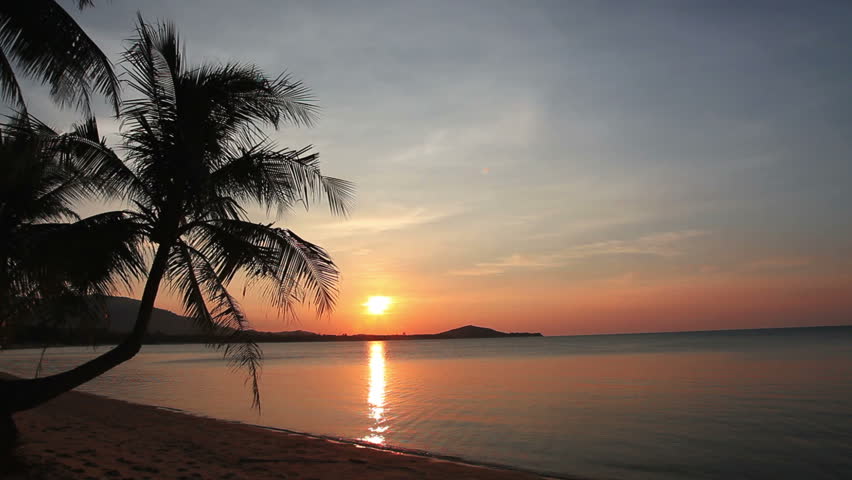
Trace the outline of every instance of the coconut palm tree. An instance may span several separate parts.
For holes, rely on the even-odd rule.
[[[69,156],[77,156],[80,161],[94,150],[100,151],[104,149],[93,121],[77,126],[68,134],[60,135],[31,117],[20,115],[0,126],[0,332],[6,333],[11,321],[38,314],[43,319],[49,304],[69,307],[71,302],[86,304],[87,297],[106,294],[114,289],[117,281],[129,281],[144,274],[144,263],[138,252],[139,233],[133,224],[121,221],[127,216],[121,212],[113,212],[82,219],[73,211],[73,203],[100,190],[91,177],[75,167]],[[1,335],[0,344],[4,343],[6,335]]]
[[[297,302],[311,302],[321,314],[334,308],[338,271],[328,253],[287,229],[249,221],[243,205],[251,203],[279,212],[325,199],[333,213],[345,214],[354,188],[348,182],[321,175],[317,154],[306,148],[290,149],[277,146],[262,131],[264,125],[276,128],[282,124],[311,125],[316,111],[307,88],[285,75],[270,78],[254,65],[230,63],[189,67],[185,62],[173,24],[148,25],[140,18],[136,36],[130,43],[123,60],[135,98],[126,100],[120,113],[126,162],[104,149],[92,149],[92,154],[69,156],[74,167],[98,179],[98,188],[121,195],[135,206],[132,210],[114,213],[114,221],[128,231],[139,231],[145,240],[138,248],[151,250],[152,258],[134,329],[121,344],[73,370],[41,378],[0,382],[0,411],[12,413],[38,405],[93,378],[134,356],[140,349],[161,283],[165,281],[180,296],[187,314],[217,339],[228,359],[248,371],[255,406],[259,406],[258,376],[261,357],[260,348],[243,336],[249,325],[229,286],[234,280],[263,289],[267,298],[285,312]]]
[[[107,57],[66,11],[53,0],[5,0],[0,3],[0,99],[23,111],[26,107],[23,95],[12,65],[17,65],[22,73],[49,86],[51,97],[61,106],[73,106],[88,113],[91,94],[96,91],[104,95],[117,113],[119,102],[119,82]],[[91,0],[77,0],[78,8],[92,5]]]
[[[90,177],[74,166],[89,154],[103,149],[93,122],[78,126],[70,134],[60,135],[29,117],[23,115],[12,118],[0,127],[0,346],[10,340],[15,326],[25,322],[62,326],[70,314],[80,322],[91,321],[99,312],[93,299],[111,292],[118,282],[131,280],[144,274],[145,265],[138,248],[142,234],[123,212],[113,212],[80,219],[72,208],[75,201],[100,190]],[[8,412],[0,410],[1,444],[7,448],[15,430]],[[0,389],[0,403],[4,403],[15,390]]]

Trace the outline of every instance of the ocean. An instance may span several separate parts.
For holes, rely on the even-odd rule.
[[[243,372],[232,372],[216,352],[197,345],[149,345],[134,359],[86,385],[81,390],[125,400],[182,410],[194,414],[454,457],[473,462],[503,465],[558,476],[609,479],[765,479],[788,478],[817,479],[852,478],[852,326],[710,332],[494,339],[264,344],[261,411],[251,410],[251,396]],[[76,365],[105,348],[49,348],[43,370],[47,373]],[[0,351],[0,370],[32,377],[41,350]]]

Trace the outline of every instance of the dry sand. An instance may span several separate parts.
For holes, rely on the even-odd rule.
[[[1,466],[0,477],[12,479],[179,479],[183,480],[210,479],[526,479],[542,478],[532,474],[475,466],[339,443],[309,436],[272,431],[257,427],[192,416],[149,406],[133,404],[79,392],[69,392],[35,409],[17,414],[15,418],[21,434],[21,444],[10,463]]]

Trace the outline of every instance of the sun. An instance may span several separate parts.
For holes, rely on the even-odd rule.
[[[367,300],[363,305],[363,306],[367,307],[367,313],[374,315],[381,315],[385,313],[391,305],[392,301],[391,297],[385,296],[370,296]]]

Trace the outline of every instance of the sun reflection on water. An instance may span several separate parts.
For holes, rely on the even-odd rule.
[[[369,365],[370,373],[368,398],[369,416],[373,421],[372,426],[368,429],[370,433],[360,439],[372,443],[381,445],[385,443],[385,438],[383,434],[390,428],[386,425],[385,408],[386,382],[386,376],[384,342],[371,342],[369,353]]]

